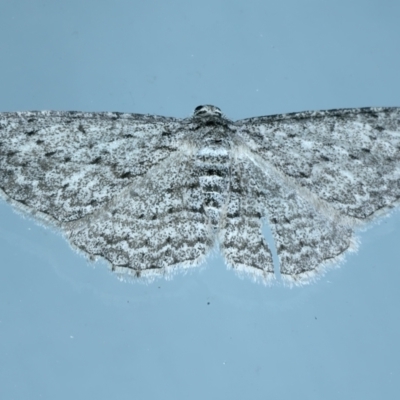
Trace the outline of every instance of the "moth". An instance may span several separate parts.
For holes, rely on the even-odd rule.
[[[64,112],[52,111],[0,113],[0,196],[16,208],[62,231],[71,246],[92,259],[104,258],[115,272],[151,280],[158,276],[168,276],[202,263],[212,248],[218,246],[228,266],[237,272],[267,284],[275,279],[271,250],[261,232],[262,223],[269,224],[274,239],[282,279],[288,285],[308,283],[323,273],[328,266],[339,263],[346,252],[357,249],[354,229],[389,211],[400,203],[400,108],[367,108],[304,112],[258,117],[235,121],[228,119],[217,106],[204,105],[196,107],[191,117],[183,119],[169,117],[111,112]]]

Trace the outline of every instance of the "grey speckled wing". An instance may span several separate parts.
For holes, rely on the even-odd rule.
[[[176,119],[132,114],[106,113],[56,112],[38,112],[0,113],[0,188],[7,199],[15,202],[23,209],[59,226],[63,223],[85,217],[106,204],[127,185],[159,164],[177,150],[177,142],[170,139],[169,132],[181,126]]]
[[[309,191],[343,215],[359,221],[368,221],[373,214],[392,205],[400,196],[400,108],[362,108],[311,112],[306,112],[247,119],[237,122],[238,131],[252,152],[259,155],[298,187]]]
[[[155,276],[163,275],[167,277],[176,272],[176,267],[186,268],[196,265],[203,260],[213,244],[213,235],[206,216],[202,208],[200,188],[194,172],[190,157],[174,154],[145,176],[135,179],[134,183],[121,190],[107,205],[84,218],[62,224],[67,237],[74,246],[93,257],[100,256],[106,258],[111,264],[114,271],[118,273],[129,273],[135,276],[151,279]]]
[[[111,263],[112,269],[150,278],[172,272],[175,265],[187,266],[196,265],[204,258],[212,243],[208,222],[199,204],[199,186],[193,175],[193,166],[187,159],[185,152],[180,151],[182,122],[173,118],[131,114],[111,113],[50,112],[39,112],[3,113],[0,118],[0,192],[4,198],[21,210],[60,228],[73,246],[92,258],[102,257]]]
[[[267,196],[265,204],[268,211],[268,219],[274,234],[283,277],[289,283],[308,282],[328,264],[338,262],[346,250],[356,249],[351,228],[367,222],[398,204],[400,196],[400,108],[362,108],[298,113],[252,118],[236,122],[237,133],[246,144],[246,150],[265,177],[258,181],[274,182],[279,189]]]
[[[324,270],[327,265],[340,261],[345,251],[356,248],[352,227],[369,220],[396,205],[400,197],[400,112],[398,108],[379,108],[309,112],[254,118],[234,122],[225,118],[216,106],[198,106],[191,118],[179,119],[137,114],[65,112],[28,112],[0,114],[0,195],[16,207],[60,228],[72,246],[93,259],[100,257],[108,261],[114,271],[151,279],[157,276],[169,276],[176,271],[199,264],[217,242],[228,264],[237,271],[268,284],[275,278],[271,252],[261,232],[262,219],[269,221],[275,241],[283,280],[290,284],[307,283]]]

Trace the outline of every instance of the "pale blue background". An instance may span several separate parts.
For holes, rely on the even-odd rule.
[[[292,290],[280,287],[268,288],[240,279],[225,268],[219,254],[211,257],[203,270],[151,285],[120,283],[101,262],[95,269],[71,250],[62,237],[14,213],[6,203],[0,201],[0,399],[231,399],[357,399],[397,399],[400,392],[399,336],[400,276],[400,216],[398,212],[361,234],[362,244],[359,253],[349,256],[344,266],[329,273],[316,284]],[[60,110],[122,111],[187,117],[198,104],[216,104],[232,119],[300,110],[369,106],[400,106],[400,2],[394,0],[340,1],[148,0],[79,1],[15,0],[0,5],[0,111],[55,109]]]

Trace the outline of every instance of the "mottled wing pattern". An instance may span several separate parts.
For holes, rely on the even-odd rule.
[[[227,263],[240,274],[245,273],[266,284],[274,279],[272,254],[261,232],[263,218],[269,222],[275,241],[283,279],[290,284],[308,283],[329,264],[338,262],[346,251],[357,248],[352,228],[397,205],[400,198],[400,108],[349,109],[299,113],[247,119],[236,122],[226,119],[219,108],[212,106],[198,106],[192,117],[184,120],[146,115],[113,113],[45,112],[0,113],[0,195],[18,208],[60,228],[73,246],[93,258],[102,257],[109,261],[114,271],[142,277],[167,276],[181,268],[193,266],[202,261],[217,240]]]
[[[190,156],[185,157],[178,153],[168,158],[146,176],[138,179],[121,191],[104,207],[84,218],[66,223],[62,227],[73,246],[95,257],[100,256],[109,261],[116,273],[127,273],[137,277],[151,278],[162,275],[168,277],[175,272],[178,265],[181,269],[195,266],[201,262],[214,244],[214,237],[202,206],[200,189],[197,177],[193,172],[193,162]]]
[[[361,221],[366,220],[379,210],[390,206],[400,198],[400,108],[362,108],[311,112],[307,112],[248,119],[237,122],[241,134],[252,151],[258,154],[300,187],[310,191],[336,209],[339,213]]]
[[[20,209],[61,228],[73,246],[93,258],[101,256],[110,262],[114,270],[147,277],[168,272],[176,265],[195,265],[205,256],[212,243],[207,220],[199,202],[199,186],[191,172],[191,164],[178,149],[180,143],[182,123],[174,118],[117,113],[43,112],[1,113],[0,126],[0,195]]]
[[[265,215],[265,198],[267,194],[265,190],[265,176],[246,157],[242,158],[237,157],[231,168],[229,195],[225,210],[221,217],[220,230],[219,234],[220,248],[228,265],[241,275],[249,275],[255,280],[260,280],[266,283],[271,282],[274,278],[274,269],[271,251],[262,233],[262,219]]]
[[[269,221],[274,235],[283,277],[290,282],[306,282],[330,262],[337,262],[344,251],[356,248],[352,235],[352,227],[367,221],[398,203],[400,196],[400,108],[368,108],[296,113],[247,119],[236,122],[237,134],[242,138],[250,158],[266,178],[257,181],[267,183],[271,190],[264,199]]]
[[[75,220],[92,213],[108,202],[124,188],[158,165],[177,149],[176,140],[172,140],[170,133],[176,132],[180,126],[176,119],[152,116],[116,113],[46,112],[0,113],[0,192],[4,197],[23,209],[59,226],[63,222]]]

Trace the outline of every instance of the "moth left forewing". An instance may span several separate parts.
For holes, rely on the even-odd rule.
[[[172,138],[179,124],[177,119],[133,114],[109,113],[52,112],[40,112],[4,113],[0,114],[0,189],[4,198],[22,209],[57,225],[64,221],[77,219],[91,213],[106,203],[122,189],[177,150],[178,146]]]

